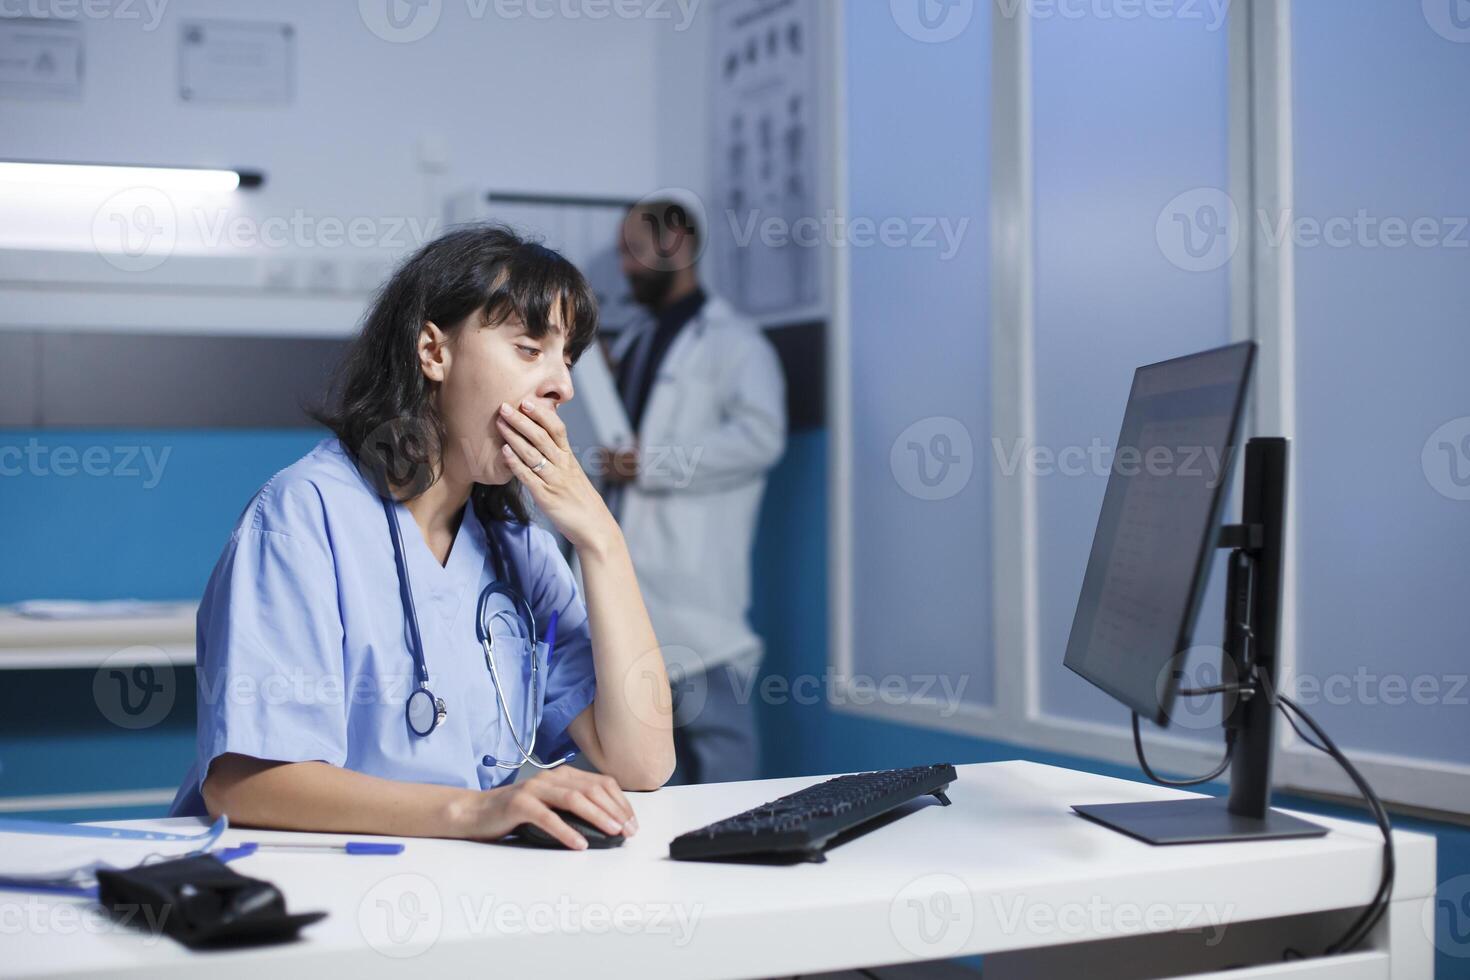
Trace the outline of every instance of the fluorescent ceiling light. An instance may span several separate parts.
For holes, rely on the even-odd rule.
[[[140,185],[156,187],[161,190],[212,193],[230,192],[241,186],[249,188],[259,186],[263,180],[262,174],[230,170],[193,168],[173,168],[138,166],[0,161],[0,183],[26,183],[66,186],[118,187]]]

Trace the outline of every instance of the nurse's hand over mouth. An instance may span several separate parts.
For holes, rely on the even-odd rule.
[[[566,428],[554,409],[533,399],[526,399],[517,407],[502,402],[496,424],[499,433],[505,444],[500,451],[516,477],[529,492],[538,508],[581,554],[587,550],[606,549],[621,534],[602,497],[586,475],[569,446]]]

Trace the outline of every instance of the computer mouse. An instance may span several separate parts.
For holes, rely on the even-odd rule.
[[[609,834],[578,816],[568,811],[556,810],[555,812],[573,829],[582,835],[588,841],[588,849],[601,849],[621,846],[626,839],[620,834]],[[526,823],[518,826],[514,832],[517,838],[529,845],[538,847],[562,849],[569,849],[559,840],[537,825]]]

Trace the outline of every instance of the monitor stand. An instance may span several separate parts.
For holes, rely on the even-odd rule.
[[[1289,442],[1283,438],[1254,438],[1247,443],[1241,524],[1223,528],[1218,546],[1232,550],[1227,583],[1224,656],[1234,659],[1236,677],[1250,680],[1256,691],[1239,696],[1225,724],[1235,737],[1229,797],[1073,806],[1077,814],[1146,843],[1162,845],[1325,836],[1325,828],[1270,808],[1271,775],[1282,576]]]

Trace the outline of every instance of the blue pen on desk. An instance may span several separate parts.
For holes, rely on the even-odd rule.
[[[241,848],[249,848],[251,853],[258,851],[282,851],[303,853],[316,852],[327,852],[344,853],[348,855],[395,855],[404,852],[405,845],[400,843],[349,841],[344,843],[337,844],[306,842],[299,843],[285,842],[248,842],[237,846]]]

